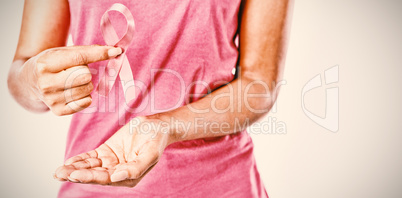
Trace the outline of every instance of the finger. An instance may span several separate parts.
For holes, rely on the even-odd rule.
[[[130,162],[117,165],[116,168],[115,172],[111,175],[111,181],[113,182],[117,182],[129,179],[138,179],[151,167],[158,162],[158,155],[149,153],[144,153],[144,154],[136,158],[136,160]]]
[[[68,180],[68,176],[74,171],[77,169],[73,166],[69,165],[65,166],[67,165],[63,166],[62,166],[57,169],[56,170],[55,174],[55,178],[63,180]]]
[[[110,179],[110,175],[109,170],[103,169],[78,169],[80,170],[76,170],[71,173],[68,178],[69,180],[74,182],[89,183],[93,183],[105,185],[111,183]]]
[[[91,105],[92,101],[92,99],[90,95],[89,95],[85,97],[84,98],[69,102],[70,103],[66,103],[68,104],[64,106],[61,114],[63,115],[67,115],[75,113],[80,111],[86,108]]]
[[[71,165],[75,167],[77,170],[80,169],[86,169],[100,167],[102,166],[102,160],[98,158],[88,158],[86,159],[72,163]]]
[[[148,169],[140,178],[136,179],[129,179],[117,182],[113,182],[112,181],[111,186],[119,186],[134,187],[141,181],[144,176],[146,176],[147,173],[152,170],[155,165],[155,164],[149,168]]]
[[[69,68],[68,68],[57,73],[54,78],[60,86],[64,89],[66,89],[80,86],[86,84],[88,84],[92,79],[92,75],[87,65],[79,65],[81,66],[77,66]]]
[[[78,66],[76,67],[70,68],[62,71],[56,74],[46,74],[46,76],[38,79],[37,84],[39,90],[43,93],[49,93],[57,91],[63,91],[66,89],[72,88],[73,87],[77,87],[88,83],[91,82],[92,76],[87,66]]]
[[[65,161],[65,165],[70,165],[75,162],[81,161],[89,158],[96,158],[98,157],[98,153],[94,150],[84,153],[82,153],[78,155],[74,156],[70,158]]]
[[[63,181],[61,182],[67,181],[67,180],[60,178],[57,177],[55,172],[53,175],[53,178],[59,181]]]
[[[90,46],[75,46],[58,48],[47,51],[42,55],[38,58],[37,63],[40,63],[43,68],[41,68],[42,72],[44,70],[51,72],[58,72],[63,70],[74,66],[83,65],[105,60],[116,57],[122,53],[122,49],[117,47],[109,46],[92,45]]]
[[[69,103],[73,101],[78,100],[87,96],[90,95],[94,87],[93,86],[92,82],[89,83],[81,86],[68,89],[64,91],[64,98],[66,103]]]
[[[114,152],[118,150],[117,148],[113,149],[108,145],[104,143],[97,148],[96,147],[96,151],[98,154],[98,159],[99,157],[102,161],[102,166],[105,167],[112,167],[116,166],[119,162],[123,162],[124,158],[124,155],[120,152]]]

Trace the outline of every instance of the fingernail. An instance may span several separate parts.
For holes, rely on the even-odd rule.
[[[125,171],[120,171],[111,175],[111,182],[117,182],[125,180],[128,178],[128,173]]]
[[[80,181],[76,179],[74,179],[68,176],[67,179],[72,182],[76,183],[80,183]]]
[[[121,54],[122,53],[122,49],[119,47],[115,48],[113,48],[108,50],[108,56],[111,58],[113,58]]]

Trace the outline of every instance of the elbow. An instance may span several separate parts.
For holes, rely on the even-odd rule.
[[[275,103],[277,99],[281,85],[285,84],[285,82],[279,81],[264,80],[264,77],[257,74],[255,75],[246,75],[249,77],[242,77],[243,99],[244,105],[247,111],[251,112],[259,118],[264,116],[268,114]]]
[[[244,101],[245,107],[248,111],[252,113],[258,117],[262,117],[268,114],[275,103],[276,101],[276,97],[274,97],[269,93],[249,94],[246,93],[244,97]]]

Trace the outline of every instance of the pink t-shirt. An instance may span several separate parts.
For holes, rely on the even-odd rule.
[[[75,45],[105,44],[100,29],[100,20],[105,11],[114,3],[121,3],[128,7],[134,16],[136,27],[134,38],[126,53],[135,79],[137,97],[126,105],[120,83],[116,83],[107,97],[99,96],[97,92],[92,93],[93,102],[91,106],[82,112],[74,114],[67,139],[66,158],[94,149],[104,142],[115,132],[131,119],[139,115],[148,115],[170,110],[199,99],[211,90],[233,80],[234,76],[232,72],[238,60],[238,49],[234,41],[238,33],[238,14],[241,0],[119,0],[70,0],[71,24],[70,30]],[[136,187],[132,188],[77,184],[68,182],[63,183],[58,197],[228,197],[268,197],[257,170],[253,152],[253,144],[248,134],[244,132],[214,138],[200,139],[175,143],[167,147],[158,163],[142,180]],[[122,14],[111,12],[110,18],[118,36],[124,34],[126,22]],[[106,66],[107,61],[89,65],[93,74],[93,81],[95,88],[99,80],[99,68]]]

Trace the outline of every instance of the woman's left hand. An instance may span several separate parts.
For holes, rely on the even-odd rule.
[[[80,183],[134,187],[155,165],[158,161],[167,145],[173,142],[171,134],[161,125],[157,125],[163,127],[154,127],[158,124],[158,120],[150,120],[143,117],[137,117],[124,126],[119,130],[103,144],[94,150],[72,157],[65,162],[65,164],[57,169],[54,177],[62,181],[68,181]],[[151,130],[158,128],[158,130]],[[142,131],[138,129],[147,130]]]

